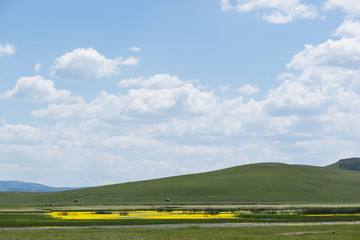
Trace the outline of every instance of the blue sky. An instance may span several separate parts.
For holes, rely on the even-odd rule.
[[[145,1],[141,0],[107,1],[0,1],[0,175],[3,180],[19,180],[37,182],[53,186],[92,186],[206,171],[245,164],[268,161],[323,166],[347,157],[359,156],[360,107],[360,2],[340,0],[306,1],[296,0],[243,0],[233,1],[223,0]]]

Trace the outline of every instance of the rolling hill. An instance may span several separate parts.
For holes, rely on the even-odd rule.
[[[328,166],[326,167],[333,168],[342,169],[347,170],[360,171],[360,158],[349,158],[345,159],[342,159],[335,163]]]
[[[172,177],[143,181],[119,184],[69,191],[41,193],[17,192],[0,192],[0,205],[5,206],[13,205],[42,206],[60,206],[81,205],[85,206],[96,205],[148,204],[166,204],[165,199],[170,199],[170,204],[219,204],[266,203],[358,203],[360,199],[360,172],[329,168],[299,165],[290,165],[278,163],[263,163],[239,166],[210,172]]]

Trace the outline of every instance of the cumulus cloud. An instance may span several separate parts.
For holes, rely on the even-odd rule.
[[[40,130],[37,129],[28,125],[19,124],[15,125],[7,124],[2,125],[4,126],[0,126],[0,141],[3,142],[11,142],[15,141],[22,142],[32,142],[37,141],[41,139],[41,135]]]
[[[67,168],[57,165],[64,173],[69,169],[81,168],[93,172],[92,167],[102,165],[100,172],[112,176],[122,175],[126,181],[143,171],[143,178],[157,177],[169,174],[189,173],[197,169],[210,170],[234,165],[264,161],[278,161],[292,163],[312,164],[314,160],[323,165],[339,157],[359,155],[360,115],[359,107],[360,103],[360,41],[356,34],[357,22],[348,18],[333,34],[342,38],[330,39],[318,45],[307,45],[292,58],[287,65],[289,71],[279,74],[280,83],[260,100],[247,100],[241,96],[234,97],[221,96],[174,75],[159,74],[148,77],[142,77],[123,79],[117,85],[123,89],[117,93],[102,91],[91,101],[63,102],[52,102],[46,107],[33,111],[32,115],[41,118],[54,118],[59,123],[46,132],[51,133],[51,146],[47,146],[49,153],[44,153],[43,148],[36,151],[44,163],[55,154],[57,159],[69,159],[66,163]],[[248,84],[236,90],[243,95],[259,92],[258,86]],[[164,172],[157,166],[148,171],[137,168],[150,168],[158,163],[164,168]],[[2,129],[4,138],[15,138],[6,130]],[[34,147],[25,149],[30,153],[35,152]],[[220,86],[225,92],[230,86]],[[81,181],[87,183],[82,176]],[[106,162],[107,166],[99,163]]]
[[[139,52],[143,49],[140,48],[135,46],[128,49],[131,51],[138,52]]]
[[[262,100],[256,101],[252,99],[246,102],[241,96],[235,98],[219,97],[213,92],[205,90],[176,76],[167,74],[158,74],[154,76],[124,79],[118,83],[118,87],[129,88],[127,92],[115,94],[103,91],[90,102],[60,103],[50,103],[48,107],[31,112],[34,116],[64,120],[74,117],[86,122],[78,130],[86,129],[88,139],[79,139],[69,145],[79,144],[84,147],[82,141],[87,141],[92,148],[118,148],[131,151],[136,148],[137,144],[146,146],[147,154],[168,157],[171,151],[172,156],[179,159],[183,155],[194,155],[214,165],[215,161],[211,154],[220,154],[223,158],[234,159],[252,157],[252,161],[262,160],[295,161],[286,152],[293,148],[300,149],[299,161],[315,151],[320,151],[325,159],[338,154],[335,149],[327,153],[322,144],[337,142],[352,144],[353,133],[360,133],[360,114],[358,108],[360,101],[359,89],[360,69],[360,40],[356,37],[346,37],[336,40],[329,40],[317,45],[308,45],[301,51],[294,55],[288,66],[289,71],[279,75],[282,81],[279,86],[271,90]],[[248,84],[239,89],[242,95],[254,94],[260,90],[255,86]],[[164,143],[161,139],[167,139],[175,145]],[[214,151],[210,151],[211,146],[218,146]],[[173,138],[186,140],[186,144]],[[142,136],[141,140],[130,136]],[[180,168],[186,165],[175,163]],[[348,150],[354,152],[355,147]],[[124,160],[128,157],[124,152]],[[234,143],[233,146],[224,143]],[[238,150],[238,145],[244,145]]]
[[[102,90],[89,104],[83,101],[72,103],[52,103],[46,108],[31,112],[34,116],[60,119],[64,124],[52,129],[52,135],[56,135],[53,149],[62,158],[72,159],[71,166],[85,166],[90,170],[91,166],[105,160],[111,167],[103,167],[101,171],[113,176],[126,172],[127,180],[140,171],[135,169],[138,164],[149,163],[155,160],[143,160],[157,158],[156,162],[164,163],[166,168],[177,169],[174,173],[189,172],[194,168],[209,170],[248,162],[267,161],[300,162],[311,164],[311,157],[315,152],[322,155],[324,161],[340,154],[336,149],[337,144],[345,147],[347,153],[360,153],[355,140],[351,139],[354,134],[360,134],[360,114],[358,108],[360,101],[358,78],[360,79],[357,56],[360,48],[357,38],[342,38],[338,40],[330,40],[318,45],[310,45],[295,55],[288,65],[290,73],[281,74],[282,82],[262,100],[244,102],[243,97],[231,98],[223,98],[170,74],[160,74],[152,76],[120,80],[119,87],[131,88],[125,93],[112,94]],[[258,91],[258,87],[247,84],[240,90],[249,93]],[[67,123],[67,119],[76,117],[82,122],[78,125]],[[154,175],[145,175],[149,178],[163,176],[160,170],[153,168]],[[66,154],[70,148],[82,159],[76,159]],[[295,148],[299,151],[295,157],[290,150]],[[323,146],[333,146],[330,150]],[[216,159],[227,159],[220,162]],[[310,159],[307,163],[302,159]]]
[[[136,58],[132,56],[126,59],[121,61],[120,64],[122,65],[129,66],[133,66],[138,65],[139,59]]]
[[[31,77],[23,77],[19,78],[14,88],[5,92],[5,93],[0,96],[7,99],[17,99],[29,101],[34,102],[65,102],[70,100],[74,100],[76,98],[71,97],[71,92],[67,90],[59,90],[55,89],[53,81],[45,79],[39,75]]]
[[[346,0],[327,0],[324,4],[324,8],[327,9],[334,9],[339,8],[343,10],[348,16],[353,17],[359,17],[360,15],[360,0],[350,0],[352,1]]]
[[[249,85],[251,84],[247,84],[241,87],[236,90],[237,92],[243,95],[251,95],[255,94],[259,92],[259,88],[255,85],[256,86]]]
[[[224,11],[230,10],[234,10],[239,13],[244,13],[254,11],[262,11],[263,13],[262,17],[269,22],[274,23],[288,23],[293,21],[297,19],[311,19],[317,17],[318,13],[314,5],[301,3],[300,0],[241,0],[237,0],[236,4],[231,4],[229,0],[221,0],[220,3],[221,9]]]
[[[306,115],[318,113],[322,110],[324,110],[329,99],[329,97],[324,94],[323,90],[317,86],[310,86],[300,83],[296,81],[285,81],[276,90],[271,91],[266,101],[268,106],[266,108],[269,113],[276,116],[279,115]]]
[[[305,49],[296,54],[287,66],[291,70],[296,70],[291,74],[283,74],[284,80],[278,88],[271,90],[264,102],[264,110],[271,116],[278,116],[287,117],[292,116],[296,117],[296,123],[291,124],[294,132],[306,132],[311,135],[318,134],[322,136],[331,136],[335,138],[352,138],[352,134],[359,131],[360,125],[355,121],[360,121],[358,107],[355,106],[360,103],[359,85],[360,71],[358,67],[360,64],[360,37],[344,37],[338,40],[330,39],[318,45],[306,45]],[[342,26],[355,23],[346,20]],[[339,29],[346,29],[341,27]]]
[[[15,48],[13,44],[8,43],[4,44],[0,43],[0,57],[11,55],[13,55],[15,51]]]
[[[70,116],[89,117],[96,117],[105,119],[112,118],[146,117],[153,115],[159,118],[163,117],[167,118],[175,114],[179,116],[182,115],[203,114],[211,112],[216,105],[217,97],[211,92],[204,92],[198,89],[188,82],[180,86],[172,88],[148,88],[130,89],[126,95],[120,95],[109,94],[103,90],[94,100],[89,103],[80,102],[72,104],[51,104],[45,109],[33,111],[34,115],[42,117],[65,118]],[[172,78],[177,79],[177,77]]]
[[[36,110],[32,112],[32,114],[39,117],[60,118],[65,118],[77,116],[83,118],[92,118],[105,119],[117,117],[121,117],[121,115],[124,110],[125,106],[125,102],[119,97],[115,95],[106,93],[104,90],[97,95],[99,96],[89,103],[85,103],[84,101],[79,101],[75,103],[69,104],[51,104],[45,109]]]
[[[317,46],[307,45],[304,50],[296,54],[287,66],[289,68],[293,68],[302,72],[302,76],[303,81],[320,83],[321,82],[333,82],[344,83],[348,87],[359,87],[360,85],[357,79],[360,77],[358,67],[360,63],[360,38],[342,38],[339,40],[334,40],[330,39],[323,43]]]
[[[133,78],[121,80],[118,84],[118,86],[122,87],[126,87],[139,86],[146,88],[155,88],[159,89],[164,88],[171,88],[182,85],[184,82],[180,80],[177,76],[172,76],[168,74],[158,74],[147,78],[142,77],[138,78]]]
[[[55,59],[54,63],[51,68],[51,74],[56,77],[65,79],[76,80],[85,80],[93,77],[98,78],[106,77],[120,73],[120,67],[124,65],[128,66],[132,66],[137,65],[139,60],[133,57],[130,57],[126,59],[123,59],[120,57],[113,59],[109,59],[92,48],[85,49],[83,48],[79,48],[65,54],[59,58]]]
[[[341,26],[336,29],[333,34],[334,36],[347,37],[355,37],[360,36],[360,22],[352,19],[346,19],[341,25]]]

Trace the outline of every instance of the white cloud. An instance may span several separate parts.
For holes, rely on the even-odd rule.
[[[292,115],[313,114],[321,112],[321,110],[325,109],[328,103],[329,98],[319,86],[311,86],[294,81],[287,80],[280,85],[277,89],[271,91],[269,95],[266,100],[266,110],[271,114],[276,116],[281,115]]]
[[[288,68],[294,68],[298,70],[301,70],[315,65],[322,66],[340,67],[352,69],[360,63],[360,38],[343,38],[339,40],[333,40],[329,39],[324,43],[320,44],[317,46],[310,45],[306,45],[305,49],[294,56],[290,63],[288,64]]]
[[[360,0],[327,0],[324,5],[324,8],[327,9],[332,9],[341,8],[348,16],[353,17],[359,17],[360,15]]]
[[[225,92],[227,92],[230,88],[229,84],[225,85],[219,85],[219,87],[220,91],[224,93]]]
[[[358,107],[360,103],[360,96],[359,92],[360,86],[359,80],[360,76],[360,38],[356,36],[352,37],[349,30],[344,26],[348,24],[352,25],[354,22],[346,20],[337,31],[340,34],[347,32],[348,37],[344,37],[338,40],[334,40],[330,39],[318,45],[306,45],[305,49],[296,54],[287,66],[291,70],[297,70],[296,74],[285,74],[284,80],[278,88],[271,90],[266,100],[264,100],[265,111],[272,116],[288,117],[292,116],[296,117],[296,122],[291,119],[287,124],[294,133],[305,132],[309,134],[321,136],[329,136],[340,139],[352,139],[354,133],[358,133],[360,129],[360,125],[357,121],[360,115]]]
[[[129,48],[130,51],[139,52],[142,50],[141,48],[137,47],[134,46],[134,47]]]
[[[272,23],[288,23],[293,21],[297,19],[309,19],[316,18],[318,14],[315,6],[310,4],[304,4],[299,1],[301,0],[238,0],[236,4],[232,5],[228,0],[221,0],[220,4],[222,11],[233,10],[239,13],[244,13],[254,11],[262,11],[264,19]]]
[[[55,89],[53,81],[44,79],[43,77],[38,75],[31,77],[23,77],[19,78],[14,88],[5,92],[1,97],[9,99],[17,99],[29,101],[34,102],[65,102],[71,100],[75,100],[75,98],[71,97],[71,93],[67,90],[59,90]]]
[[[62,145],[62,155],[69,148],[74,149],[94,163],[105,157],[113,169],[104,167],[101,171],[113,174],[123,170],[122,166],[131,172],[138,172],[133,166],[142,163],[150,164],[147,159],[155,158],[160,162],[166,162],[166,168],[176,168],[175,174],[199,167],[206,170],[244,163],[250,161],[272,161],[312,163],[312,156],[322,156],[321,161],[327,161],[341,155],[342,150],[335,149],[336,143],[346,146],[346,154],[359,153],[356,134],[360,134],[360,113],[358,109],[360,105],[359,85],[360,73],[359,67],[360,41],[355,37],[349,37],[336,40],[330,40],[318,45],[309,45],[295,55],[288,65],[289,71],[278,75],[282,81],[278,87],[269,91],[268,95],[261,101],[251,100],[245,103],[242,97],[233,98],[219,97],[214,92],[208,91],[183,80],[176,76],[165,74],[120,80],[118,86],[130,88],[124,94],[113,94],[103,91],[89,103],[83,102],[51,104],[46,108],[31,112],[34,116],[56,118],[65,122],[74,117],[83,122],[78,126],[65,124],[54,132],[59,132],[55,146]],[[248,84],[239,89],[244,94],[256,93],[260,90],[256,87]],[[158,176],[166,174],[157,169],[151,169]],[[329,151],[327,145],[335,146]],[[294,158],[294,148],[298,152]],[[100,152],[107,152],[106,157]],[[73,163],[77,166],[81,163]]]
[[[82,101],[70,104],[50,104],[46,109],[42,109],[38,110],[32,112],[32,114],[39,117],[60,118],[67,118],[76,116],[83,118],[92,118],[105,119],[117,117],[121,117],[125,108],[125,104],[123,100],[117,96],[112,94],[108,94],[104,91],[99,93],[97,98],[96,98],[88,104]]]
[[[120,71],[120,66],[124,65],[129,66],[137,65],[139,60],[133,57],[128,58],[123,60],[121,57],[113,59],[109,59],[104,56],[100,54],[95,50],[91,48],[86,49],[82,48],[79,48],[65,54],[59,58],[55,59],[54,63],[51,68],[51,74],[56,77],[73,80],[85,80],[91,78],[91,77],[100,78],[118,74]]]
[[[138,117],[142,116],[147,118],[154,114],[158,117],[164,116],[166,118],[172,115],[186,115],[211,113],[216,105],[217,97],[211,92],[203,92],[196,88],[191,83],[186,83],[180,86],[172,88],[150,88],[130,89],[126,95],[118,95],[108,94],[103,90],[96,99],[87,104],[82,102],[71,104],[50,104],[47,109],[41,109],[33,112],[34,115],[42,117],[65,118],[71,116],[107,118],[119,118]],[[169,79],[178,79],[176,76],[172,77],[169,76]]]
[[[338,35],[347,35],[337,40],[331,39],[317,45],[308,45],[301,51],[294,55],[288,65],[288,71],[277,76],[281,81],[277,87],[268,91],[268,95],[258,102],[253,99],[246,102],[242,96],[231,98],[227,96],[219,96],[213,92],[169,74],[158,74],[153,76],[124,79],[119,82],[117,86],[126,88],[117,93],[102,91],[91,101],[52,103],[46,107],[32,112],[35,117],[52,118],[59,123],[42,131],[49,143],[47,150],[40,146],[29,148],[22,146],[13,146],[14,151],[22,151],[45,164],[53,159],[67,159],[56,165],[65,175],[79,167],[84,171],[77,181],[85,185],[92,181],[107,181],[121,175],[123,180],[135,179],[141,173],[141,178],[146,178],[193,172],[199,169],[210,170],[252,162],[271,161],[310,164],[325,164],[331,159],[335,161],[338,157],[359,155],[360,115],[359,107],[360,103],[360,39],[345,27],[338,27]],[[248,84],[237,90],[243,95],[258,93],[258,87]],[[97,171],[99,176],[88,175],[94,172],[94,166],[102,166]],[[103,179],[100,174],[109,176],[109,179]],[[225,86],[224,91],[231,87]]]
[[[182,85],[184,82],[180,80],[177,76],[171,76],[168,74],[158,74],[148,78],[141,77],[139,78],[133,78],[121,80],[118,84],[118,86],[123,87],[140,86],[146,88],[155,88],[159,89],[164,88],[171,88]]]
[[[232,10],[233,8],[234,7],[230,4],[229,0],[221,0],[220,3],[220,4],[222,11]]]
[[[126,59],[121,61],[120,63],[121,65],[130,66],[134,66],[138,65],[139,59],[136,58],[132,56]]]
[[[133,132],[133,134],[149,135],[157,135],[169,134],[172,136],[176,136],[200,134],[218,134],[226,136],[234,136],[244,134],[248,126],[252,127],[264,125],[264,117],[261,104],[252,100],[244,104],[241,97],[234,99],[221,99],[212,92],[208,92],[201,90],[193,85],[180,80],[178,77],[165,74],[160,74],[146,79],[140,78],[130,83],[141,87],[138,89],[131,89],[125,94],[114,95],[103,91],[92,101],[88,103],[82,102],[71,104],[51,104],[46,108],[31,112],[37,117],[62,118],[78,117],[82,119],[101,119],[105,121],[118,121],[126,123],[127,131]],[[172,80],[178,84],[164,85],[162,80]],[[152,83],[158,84],[159,78],[161,83],[162,89],[157,84],[155,89]],[[129,84],[129,82],[122,81],[123,84]],[[175,85],[182,83],[179,87]],[[130,121],[132,125],[127,125]]]
[[[352,19],[347,19],[342,23],[340,27],[337,28],[333,34],[334,36],[347,37],[355,37],[360,36],[360,22]]]
[[[39,63],[35,64],[35,68],[34,66],[36,72],[37,72],[41,71],[42,65],[41,63]]]
[[[15,51],[15,48],[13,44],[8,43],[4,44],[0,43],[0,57],[11,55],[13,55]]]
[[[41,139],[41,134],[39,130],[32,127],[28,125],[19,124],[15,125],[7,124],[2,125],[4,126],[0,126],[0,141],[3,142],[11,142],[15,141],[20,142],[33,142],[37,141]]]
[[[247,84],[241,87],[236,90],[237,92],[243,95],[251,95],[255,94],[259,92],[259,88],[255,85],[256,86],[249,85],[251,84]]]

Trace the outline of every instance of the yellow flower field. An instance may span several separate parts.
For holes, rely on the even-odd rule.
[[[62,219],[96,219],[94,220],[103,219],[232,219],[237,218],[237,215],[243,213],[243,211],[235,211],[237,212],[226,211],[215,213],[211,213],[204,211],[173,211],[169,212],[149,211],[121,211],[101,212],[90,211],[86,212],[57,212],[45,213],[53,218]]]

